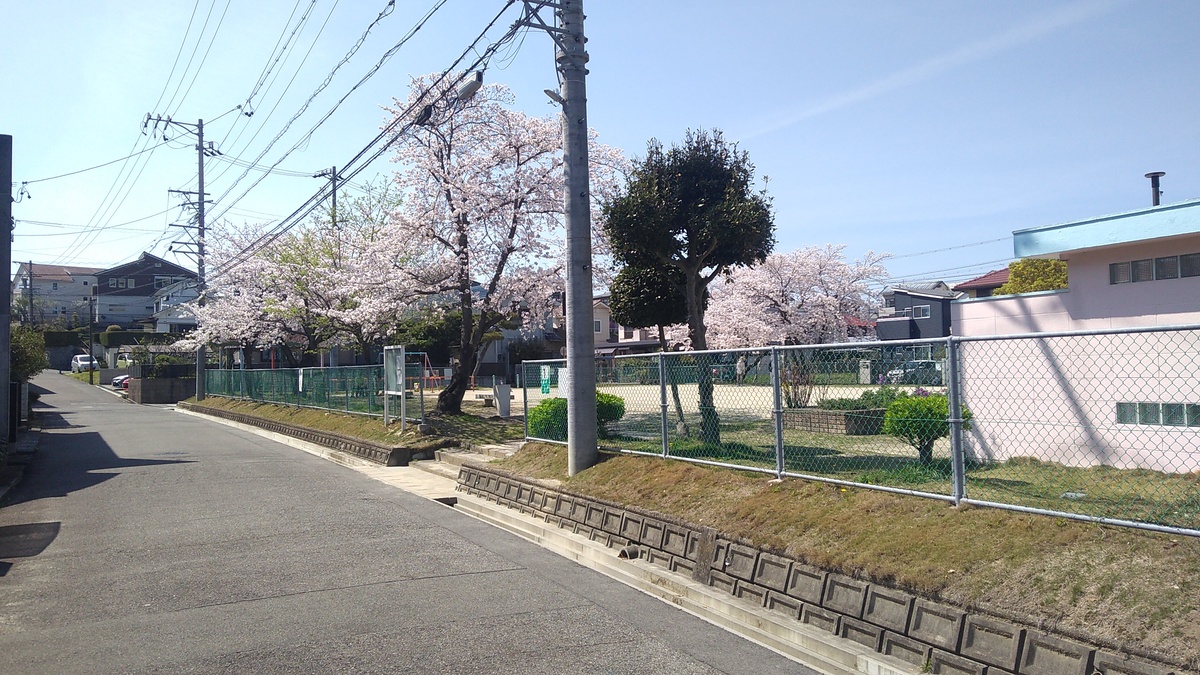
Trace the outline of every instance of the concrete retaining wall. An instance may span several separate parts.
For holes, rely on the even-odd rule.
[[[888,587],[832,573],[732,540],[709,528],[693,526],[656,514],[553,490],[489,468],[471,465],[460,468],[458,489],[493,501],[615,548],[637,545],[646,559],[756,605],[818,627],[934,673],[993,675],[1013,674],[1022,675],[1171,675],[1184,672],[1167,663],[1132,657],[992,617],[923,599]]]
[[[176,406],[190,411],[230,420],[289,436],[351,454],[369,461],[386,466],[407,466],[414,457],[412,452],[407,448],[380,444],[330,433],[263,419],[230,411],[199,406],[180,401]],[[133,387],[132,382],[130,390],[132,395]]]
[[[131,401],[141,404],[160,403],[176,403],[196,395],[196,378],[131,378],[129,382],[129,397]]]

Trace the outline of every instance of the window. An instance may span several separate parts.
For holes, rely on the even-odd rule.
[[[1131,266],[1131,274],[1133,282],[1153,281],[1153,259],[1133,260]]]
[[[1179,256],[1180,277],[1193,277],[1200,276],[1200,253],[1193,253]]]
[[[915,319],[930,318],[930,305],[919,305],[912,308],[912,314]]]
[[[1185,408],[1184,404],[1174,403],[1162,404],[1162,424],[1168,426],[1185,426]]]
[[[1116,415],[1118,424],[1137,424],[1137,404],[1129,402],[1121,402],[1116,404]]]
[[[1138,403],[1138,424],[1159,424],[1161,419],[1161,408],[1159,404],[1155,403]]]
[[[109,278],[108,281],[108,286],[111,288],[117,288],[117,279],[115,278]]]
[[[1119,402],[1116,406],[1116,423],[1124,425],[1145,425],[1200,428],[1200,404],[1189,403]]]
[[[1156,258],[1154,263],[1155,269],[1155,279],[1159,280],[1179,278],[1179,260],[1178,256],[1171,256]]]
[[[1131,280],[1130,263],[1125,262],[1115,263],[1110,264],[1110,284],[1114,284],[1129,283]]]
[[[1109,268],[1110,284],[1116,284],[1157,280],[1166,280],[1184,277],[1200,277],[1200,253],[1175,256],[1169,256],[1125,262],[1110,263]]]
[[[52,282],[52,290],[56,291],[59,290],[59,286],[58,282]]]
[[[623,339],[629,339],[633,338],[634,334],[634,328],[626,326],[622,328],[622,333]]]
[[[594,333],[598,333],[597,334],[601,332],[601,321],[599,320],[594,320]]]

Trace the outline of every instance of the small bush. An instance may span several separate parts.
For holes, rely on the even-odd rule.
[[[883,433],[894,436],[904,441],[918,450],[920,461],[925,464],[932,462],[932,447],[936,440],[948,436],[950,432],[948,399],[945,395],[931,394],[926,396],[906,396],[897,398],[888,406],[883,423]],[[971,419],[971,412],[964,405],[962,412],[964,421]]]
[[[609,423],[618,421],[623,418],[626,412],[625,402],[623,398],[612,394],[597,392],[596,396],[597,406],[597,421],[602,429]]]
[[[528,416],[529,435],[549,440],[567,440],[568,415],[567,400],[560,398],[545,399],[529,411]],[[596,392],[598,434],[603,437],[607,435],[606,425],[619,420],[624,417],[626,411],[624,399],[615,395]]]
[[[838,398],[824,399],[817,404],[818,408],[830,410],[859,410],[887,408],[893,401],[908,396],[909,394],[895,387],[885,386],[878,389],[865,391],[857,398]]]
[[[529,436],[550,440],[566,440],[567,434],[567,400],[560,398],[553,398],[544,400],[528,412],[528,420]]]

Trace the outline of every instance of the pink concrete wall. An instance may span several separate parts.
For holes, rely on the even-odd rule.
[[[963,398],[975,417],[966,445],[977,459],[1000,461],[1015,457],[1029,457],[1076,466],[1106,465],[1121,468],[1144,468],[1175,473],[1200,471],[1200,428],[1115,423],[1117,402],[1200,403],[1200,331],[1030,339],[962,344]],[[952,304],[952,331],[961,337],[1151,326],[1200,324],[1200,277],[1117,284],[1109,284],[1109,263],[1200,252],[1199,234],[1145,243],[1072,252],[1068,258],[1070,290],[957,301]]]
[[[1118,402],[1200,403],[1200,331],[966,342],[961,345],[962,399],[973,415],[972,427],[965,440],[969,455],[978,460],[1001,461],[1016,457],[1028,457],[1075,466],[1109,465],[1118,468],[1144,468],[1174,473],[1200,471],[1200,427],[1175,427],[1117,423],[1116,408]]]

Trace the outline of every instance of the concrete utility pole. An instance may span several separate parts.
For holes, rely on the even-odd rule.
[[[31,327],[34,325],[34,282],[33,263],[31,259],[28,263],[27,273],[28,293],[28,322]]]
[[[13,221],[12,216],[12,135],[0,135],[0,223],[7,232],[0,236],[0,266],[3,270],[3,279],[0,283],[0,298],[4,298],[0,305],[0,431],[0,448],[7,448],[10,426],[15,423],[10,414],[11,342],[11,281],[10,272],[11,266]]]
[[[561,79],[564,137],[565,203],[568,257],[566,310],[568,389],[568,474],[573,475],[594,465],[598,459],[595,387],[595,347],[594,343],[590,219],[590,196],[585,75],[588,56],[585,47],[583,0],[560,0],[556,14],[558,30],[556,60]]]
[[[197,257],[197,280],[198,304],[203,307],[204,301],[203,296],[206,288],[205,265],[205,218],[206,198],[204,174],[204,159],[207,153],[220,154],[216,149],[205,145],[203,120],[199,119],[195,125],[176,121],[160,115],[154,116],[147,114],[143,124],[143,134],[152,121],[153,132],[157,133],[159,124],[164,124],[164,128],[174,125],[187,128],[194,126],[197,136],[198,170],[197,207],[197,218],[195,246],[195,253]],[[205,369],[206,347],[202,344],[196,350],[196,400],[205,399]]]
[[[332,227],[337,238],[337,246],[335,252],[335,264],[340,264],[341,245],[340,234],[337,218],[337,205],[336,201],[337,193],[337,167],[334,166],[329,169],[320,171],[312,176],[316,178],[329,177],[331,181],[331,221]]]
[[[198,294],[197,303],[203,306],[203,295],[206,289],[205,268],[205,206],[206,198],[204,180],[204,165],[205,149],[203,130],[203,120],[199,119],[197,125],[198,176],[197,239],[197,290]],[[196,390],[195,397],[197,401],[204,400],[206,393],[205,372],[206,348],[203,343],[197,347],[196,360]]]

